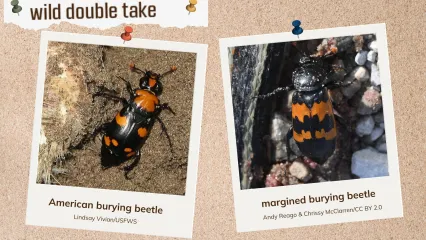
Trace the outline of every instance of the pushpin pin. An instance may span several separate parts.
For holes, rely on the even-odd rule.
[[[186,9],[189,11],[188,16],[191,12],[195,12],[196,10],[196,9],[195,5],[197,4],[197,0],[189,0],[189,2],[190,4],[186,6]]]
[[[12,0],[11,3],[11,4],[13,7],[12,11],[13,13],[17,13],[19,17],[19,12],[23,11],[22,10],[22,8],[23,7],[19,6],[19,1],[17,0]]]
[[[295,36],[296,34],[299,39],[299,36],[302,32],[303,34],[303,29],[300,27],[301,23],[299,20],[294,20],[292,23],[293,27],[294,25],[294,30],[293,28],[292,32]]]
[[[121,38],[124,40],[123,45],[126,41],[130,41],[132,38],[131,33],[133,32],[133,28],[129,26],[127,26],[124,28],[125,32],[121,34]]]

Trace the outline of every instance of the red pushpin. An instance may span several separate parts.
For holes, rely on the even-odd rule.
[[[127,26],[124,28],[125,32],[121,34],[121,38],[124,40],[123,45],[126,41],[130,41],[132,38],[131,33],[133,32],[133,28],[129,26]]]

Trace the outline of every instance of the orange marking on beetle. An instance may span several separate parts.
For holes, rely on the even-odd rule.
[[[116,118],[115,118],[118,125],[122,127],[126,126],[127,122],[127,120],[126,116],[121,116],[120,113],[121,112],[117,113]]]
[[[135,153],[135,152],[131,152],[129,153],[125,156],[130,157],[136,154]]]
[[[158,105],[159,101],[157,97],[153,94],[148,91],[144,90],[137,90],[136,93],[137,97],[134,100],[135,104],[148,112],[154,112],[156,105]]]
[[[292,118],[296,118],[297,117],[299,121],[303,123],[304,121],[304,117],[306,116],[310,117],[311,115],[310,110],[306,104],[302,103],[301,104],[295,103],[297,104],[292,104]]]
[[[155,86],[157,81],[155,79],[151,78],[149,80],[149,85],[150,87],[154,87]]]
[[[304,131],[303,129],[301,133],[298,133],[293,130],[293,137],[296,142],[304,142],[305,139],[310,140],[308,139],[312,139],[312,136],[310,131]]]
[[[333,129],[328,132],[324,132],[326,131],[323,129],[320,130],[322,131],[316,131],[315,133],[315,137],[316,139],[325,138],[327,140],[333,140],[336,136],[337,134],[335,126]]]
[[[132,149],[130,148],[126,148],[125,147],[124,152],[132,152]]]
[[[330,115],[331,116],[333,112],[333,110],[330,99],[326,102],[314,103],[312,108],[311,111],[311,116],[313,116],[318,115],[320,123],[322,121],[323,121],[326,115]]]
[[[113,145],[117,147],[119,145],[117,141],[118,140],[112,139],[111,141]]]
[[[138,133],[139,137],[144,138],[147,134],[147,129],[146,128],[142,128],[142,127],[138,129]]]
[[[104,136],[104,140],[106,145],[109,146],[110,146],[111,142],[110,138],[108,136]]]

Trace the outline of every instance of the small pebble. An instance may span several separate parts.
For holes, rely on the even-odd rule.
[[[376,114],[373,116],[375,122],[378,123],[383,123],[384,121],[384,117],[383,112],[380,112]]]
[[[299,184],[299,182],[297,178],[293,176],[289,176],[288,181],[288,185],[295,185]]]
[[[375,141],[381,137],[384,132],[384,129],[380,127],[375,127],[371,133],[370,135],[364,137],[363,140],[364,142],[368,144],[372,144]]]
[[[343,52],[347,50],[353,46],[354,42],[352,41],[352,37],[344,37],[342,38],[338,38],[336,44],[339,52]]]
[[[357,92],[361,89],[361,82],[359,81],[354,81],[353,83],[346,87],[342,87],[341,91],[346,98],[351,99],[355,94]]]
[[[354,75],[353,73],[354,78],[358,80],[363,82],[364,81],[368,80],[370,76],[369,77],[369,73],[367,69],[361,66],[356,68],[353,71]]]
[[[374,63],[376,61],[377,53],[373,51],[369,51],[367,55],[367,60],[370,62]]]
[[[265,181],[265,186],[267,187],[271,187],[282,186],[282,185],[275,176],[274,174],[268,174]]]
[[[287,154],[286,144],[283,142],[278,142],[274,144],[275,148],[275,161],[278,161],[287,160],[288,157]]]
[[[378,48],[377,41],[373,41],[368,44],[369,49],[377,53],[378,52]]]
[[[386,141],[386,135],[384,134],[376,141],[376,145],[377,144],[385,143]]]
[[[295,141],[293,137],[290,141],[290,148],[292,152],[293,152],[295,156],[300,157],[298,156],[302,156],[302,153],[298,147],[296,142]]]
[[[387,149],[386,142],[382,143],[376,144],[376,148],[379,152],[383,153],[387,153]]]
[[[369,69],[370,71],[371,69],[371,67],[373,63],[369,61],[367,61],[365,65],[365,67]]]
[[[351,167],[352,173],[362,178],[368,178],[385,176],[389,176],[388,169],[388,162],[387,155],[379,152],[373,148],[369,147],[370,148],[363,149],[356,152],[352,155],[352,163]]]
[[[374,120],[372,116],[363,116],[357,121],[356,128],[356,132],[358,136],[362,137],[371,134],[374,128],[375,122],[374,124]]]
[[[379,68],[377,64],[373,63],[371,66],[371,82],[373,86],[376,86],[381,85],[380,76]]]
[[[350,83],[354,81],[354,80],[358,80],[362,82],[363,82],[369,79],[369,74],[368,70],[365,67],[359,66],[355,68],[345,77],[344,82],[346,83]]]
[[[357,53],[358,52],[362,50],[364,43],[364,39],[362,35],[357,35],[352,38],[355,45],[355,49]]]
[[[360,141],[358,137],[354,137],[352,140],[351,146],[351,150],[354,152],[358,151],[359,149],[360,151]]]
[[[367,60],[367,56],[368,52],[366,51],[361,51],[359,52],[358,52],[355,58],[355,62],[359,65],[363,65],[365,64]]]
[[[382,107],[382,100],[381,95],[374,87],[370,87],[365,91],[358,106],[357,113],[363,115],[367,115],[378,112]]]
[[[276,112],[273,117],[271,127],[271,140],[275,143],[282,141],[286,138],[286,136],[287,132],[291,125],[291,122],[281,114]]]
[[[308,167],[304,164],[300,162],[296,161],[290,166],[289,171],[291,174],[293,176],[304,182],[305,182],[309,181],[312,177]]]

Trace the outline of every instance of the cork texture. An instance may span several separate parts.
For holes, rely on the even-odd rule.
[[[426,127],[426,112],[422,109],[426,102],[425,70],[426,34],[426,5],[423,0],[405,1],[365,0],[353,1],[346,0],[342,1],[291,1],[287,0],[270,2],[245,0],[239,1],[211,0],[209,4],[209,28],[164,28],[154,25],[142,25],[134,26],[133,38],[140,38],[209,44],[199,164],[193,235],[194,239],[357,239],[361,236],[365,239],[426,239],[424,211],[426,207],[424,186],[426,179],[423,175],[426,136],[423,132]],[[404,218],[391,219],[244,233],[236,233],[225,111],[219,48],[219,38],[253,35],[291,31],[291,22],[294,18],[302,21],[302,27],[306,30],[378,23],[386,23],[393,95],[404,213]],[[40,42],[40,31],[25,30],[11,24],[1,24],[0,29],[1,36],[0,83],[1,98],[0,129],[1,182],[0,211],[3,220],[0,226],[0,239],[167,239],[160,237],[45,227],[25,226],[28,181]],[[103,31],[75,26],[67,23],[51,26],[51,31],[117,36],[122,32],[122,26]],[[3,1],[0,16],[3,20]]]

